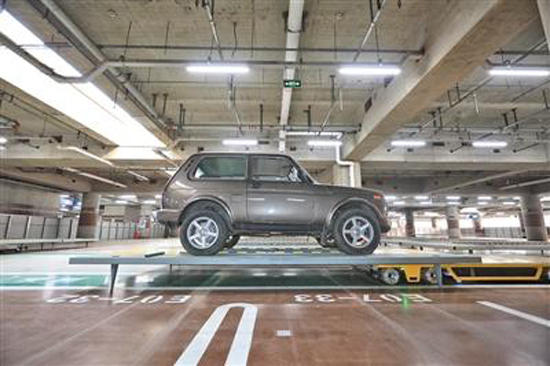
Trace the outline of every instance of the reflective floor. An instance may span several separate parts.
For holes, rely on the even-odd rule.
[[[467,286],[438,289],[414,286],[386,287],[364,273],[340,269],[282,269],[235,271],[208,269],[194,271],[155,266],[122,266],[114,295],[109,297],[107,288],[109,269],[104,266],[68,266],[68,258],[75,255],[112,254],[136,255],[161,250],[173,255],[181,250],[176,240],[98,243],[91,248],[1,256],[0,365],[131,365],[217,365],[221,364],[282,365],[550,365],[550,288],[546,285],[486,286]],[[396,252],[390,248],[381,248],[385,251]],[[302,248],[311,246],[302,242]]]

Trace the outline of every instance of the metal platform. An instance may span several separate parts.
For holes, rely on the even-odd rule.
[[[404,246],[409,248],[422,250],[425,248],[439,249],[457,251],[466,251],[471,254],[477,251],[495,251],[499,250],[514,251],[539,251],[544,256],[546,252],[550,252],[550,243],[546,242],[509,241],[509,240],[502,241],[496,240],[481,240],[474,243],[470,240],[466,241],[444,241],[425,238],[408,239],[396,238],[385,238],[381,241],[385,245],[395,245]]]
[[[446,264],[469,263],[481,263],[481,257],[468,255],[441,254],[421,255],[393,255],[375,254],[367,256],[353,256],[341,254],[295,255],[246,255],[230,254],[215,256],[193,256],[186,254],[174,256],[157,256],[153,257],[137,256],[122,257],[118,256],[85,256],[73,257],[69,258],[69,264],[92,265],[111,265],[110,294],[114,289],[119,265],[176,265],[190,267],[207,267],[250,268],[279,267],[289,268],[296,267],[320,267],[324,268],[348,266],[352,267],[361,266],[388,265],[435,265],[438,286],[442,286],[442,265]]]

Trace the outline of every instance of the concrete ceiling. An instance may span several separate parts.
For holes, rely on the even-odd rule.
[[[486,175],[529,168],[529,174],[464,187],[462,191],[487,190],[550,176],[549,126],[550,110],[545,108],[550,97],[550,78],[488,78],[486,59],[497,64],[511,62],[520,65],[550,65],[550,57],[543,26],[536,10],[536,1],[528,1],[509,28],[490,22],[508,17],[514,0],[491,0],[482,5],[477,1],[420,0],[386,1],[377,24],[378,42],[372,34],[357,61],[403,64],[404,72],[395,79],[338,76],[337,65],[351,62],[370,21],[369,1],[360,0],[305,0],[297,75],[303,82],[302,88],[294,90],[289,117],[289,128],[305,129],[308,121],[305,111],[310,104],[312,126],[319,127],[331,104],[331,75],[336,75],[335,82],[338,105],[330,117],[327,130],[342,131],[346,137],[345,151],[358,151],[347,155],[361,162],[364,183],[379,186],[377,180],[394,182],[381,187],[393,192],[430,192],[434,179],[450,186]],[[4,175],[49,177],[60,167],[72,167],[128,184],[130,190],[148,191],[160,188],[168,176],[161,171],[172,164],[158,155],[116,148],[106,139],[0,79],[1,115],[19,123],[18,130],[5,132],[9,137],[26,137],[30,139],[11,140],[7,150],[3,151],[2,168]],[[219,56],[212,42],[212,33],[205,10],[193,0],[126,1],[56,0],[57,4],[78,27],[111,60],[218,60]],[[217,0],[215,4],[214,17],[226,61],[252,62],[251,73],[233,78],[236,100],[245,136],[258,137],[266,142],[258,150],[277,151],[279,116],[281,109],[283,61],[285,57],[285,15],[289,1],[255,0]],[[130,80],[168,125],[165,131],[172,140],[180,139],[169,153],[176,162],[199,150],[222,150],[221,138],[240,136],[234,116],[228,108],[228,76],[190,75],[183,67],[122,67],[119,71],[131,75]],[[353,150],[367,136],[369,116],[383,102],[382,95],[396,86],[415,66],[433,58],[431,45],[458,44],[467,37],[474,39],[491,27],[510,31],[507,36],[491,36],[493,51],[467,67],[456,82],[450,82],[458,74],[438,76],[445,87],[440,94],[427,96],[419,110],[402,108],[395,128],[384,129],[384,138],[368,142],[365,149]],[[7,1],[7,10],[83,73],[94,66],[89,57],[73,39],[65,36],[52,14],[46,12],[40,0]],[[330,171],[335,157],[331,149],[309,149],[304,137],[288,137],[287,152],[296,156],[310,170],[320,176]],[[148,128],[157,129],[146,115],[104,74],[93,81]],[[113,159],[117,167],[110,167],[77,154],[56,150],[58,144],[86,147],[95,154]],[[498,150],[473,148],[467,144],[488,134],[494,139],[507,139],[509,147]],[[478,8],[488,13],[469,29],[467,24],[449,22],[453,14],[466,14]],[[422,139],[430,142],[427,147],[410,150],[390,147],[391,139]],[[60,185],[65,189],[124,190],[89,180],[87,186]],[[127,172],[128,168],[149,177],[155,182],[146,187]],[[185,110],[185,125],[179,132],[172,127],[180,118],[180,104]],[[437,31],[451,26],[457,26],[464,36]],[[260,103],[263,107],[264,131],[259,131]],[[370,100],[373,106],[365,115],[365,103]],[[542,192],[546,185],[528,186]],[[504,113],[510,124],[519,121],[517,125],[506,127]],[[458,97],[470,95],[457,105]]]

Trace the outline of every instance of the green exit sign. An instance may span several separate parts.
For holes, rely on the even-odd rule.
[[[284,87],[287,88],[301,88],[302,85],[301,80],[295,79],[286,79],[288,80],[284,80]]]

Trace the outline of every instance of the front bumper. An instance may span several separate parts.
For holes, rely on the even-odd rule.
[[[161,209],[153,212],[153,215],[156,221],[162,224],[176,223],[177,222],[179,218],[180,212],[179,210]]]

